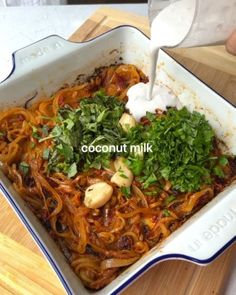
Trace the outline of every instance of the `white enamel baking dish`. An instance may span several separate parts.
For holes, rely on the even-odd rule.
[[[0,188],[10,204],[33,237],[57,274],[68,294],[88,294],[92,293],[97,295],[116,294],[120,292],[151,267],[161,261],[169,259],[184,259],[200,264],[208,264],[219,255],[236,240],[236,184],[232,185],[210,202],[160,245],[154,248],[102,290],[95,292],[91,292],[85,288],[66,262],[62,254],[48,234],[15,191],[4,175],[0,171]],[[82,43],[73,43],[56,36],[51,36],[13,53],[13,68],[11,73],[0,85],[0,108],[23,105],[32,98],[34,101],[45,93],[50,94],[58,89],[66,82],[73,82],[79,74],[91,75],[96,67],[113,64],[119,62],[134,64],[147,73],[148,65],[149,39],[134,27],[122,26],[88,42]],[[226,143],[230,152],[236,154],[236,108],[208,87],[169,56],[161,50],[158,61],[159,79],[173,90],[184,106],[204,113],[214,128],[219,138],[223,139]]]

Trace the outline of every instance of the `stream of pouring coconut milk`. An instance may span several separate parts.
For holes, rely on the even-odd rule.
[[[181,0],[171,4],[164,9],[156,16],[151,25],[150,58],[149,83],[139,83],[131,87],[127,92],[128,100],[126,107],[135,118],[137,120],[146,115],[146,112],[153,112],[157,109],[166,110],[166,107],[178,107],[178,102],[176,96],[170,92],[168,88],[163,85],[156,84],[156,69],[159,49],[163,47],[174,47],[181,43],[187,35],[190,30],[195,11],[195,0]]]

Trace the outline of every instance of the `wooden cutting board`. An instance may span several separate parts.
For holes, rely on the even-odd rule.
[[[50,294],[61,295],[66,294],[62,286],[35,243],[6,201],[4,197],[0,195],[0,294],[3,295],[13,294],[18,295],[46,295]],[[205,267],[197,266],[188,262],[178,261],[169,261],[159,264],[150,270],[126,290],[122,293],[129,295],[154,295],[158,294],[169,295],[194,295],[223,294],[232,265],[236,263],[236,259],[235,255],[236,245],[234,245],[211,264]],[[232,72],[232,69],[225,66],[228,56],[223,52],[214,68],[209,66],[209,60],[200,49],[194,59],[190,59],[191,55],[187,50],[182,52],[172,52],[182,63],[219,92],[236,103],[236,93],[232,90],[235,87],[236,79]],[[103,7],[93,15],[71,36],[70,40],[77,41],[87,40],[109,29],[122,24],[129,24],[137,26],[146,33],[148,33],[148,22],[146,18],[125,12]],[[195,61],[199,58],[201,62],[205,61],[205,65]],[[218,49],[216,48],[217,53],[214,57],[219,53]],[[183,52],[188,57],[183,57]]]

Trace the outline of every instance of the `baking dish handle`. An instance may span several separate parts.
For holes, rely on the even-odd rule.
[[[236,185],[234,184],[226,189],[197,213],[177,231],[170,235],[171,243],[167,241],[164,251],[172,255],[202,264],[210,262],[219,255],[229,246],[236,241]]]
[[[15,76],[25,74],[26,72],[30,72],[36,69],[40,66],[41,67],[57,60],[66,55],[71,53],[84,45],[83,43],[77,43],[68,41],[57,35],[52,35],[30,45],[18,50],[13,53],[13,69],[11,74]]]

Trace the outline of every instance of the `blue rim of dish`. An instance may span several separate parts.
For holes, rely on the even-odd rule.
[[[114,295],[118,294],[127,287],[143,273],[156,264],[161,261],[172,259],[180,259],[189,261],[195,263],[204,265],[210,263],[226,250],[231,245],[236,241],[236,236],[229,241],[218,251],[211,257],[204,260],[200,260],[196,258],[189,256],[176,253],[164,255],[155,259],[155,258],[148,262],[138,271],[114,291],[109,295]],[[21,212],[20,209],[14,199],[8,191],[6,187],[0,182],[0,187],[17,214],[24,224],[42,251],[56,273],[66,291],[70,295],[74,294],[70,286],[64,277],[60,269],[55,262],[48,250],[27,220]],[[147,35],[137,28],[133,26],[127,25],[121,25],[106,32],[98,36],[87,41],[81,42],[74,42],[63,38],[57,35],[51,35],[41,39],[29,45],[17,50],[12,54],[12,58],[13,66],[11,71],[5,79],[0,82],[0,84],[9,79],[14,72],[16,67],[15,60],[15,54],[19,51],[41,41],[51,37],[57,37],[69,43],[80,44],[88,43],[101,37],[117,29],[126,27],[134,29],[138,31],[147,38],[149,39]],[[180,63],[168,53],[164,51],[167,55],[177,63],[182,68],[193,76],[211,90],[218,95],[229,104],[235,108],[236,106],[225,98],[220,94],[200,79],[188,69]]]

